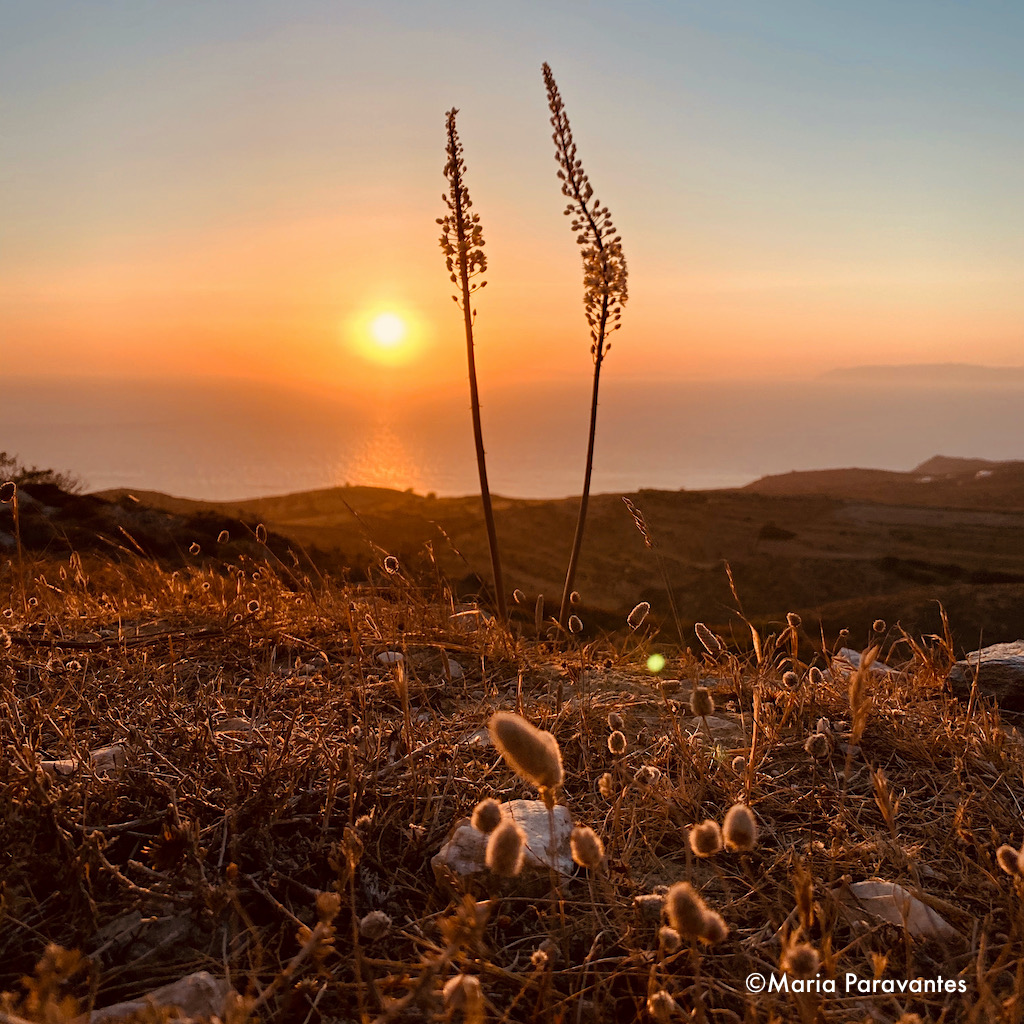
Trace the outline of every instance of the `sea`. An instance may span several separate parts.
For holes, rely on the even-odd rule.
[[[322,387],[314,390],[243,380],[152,380],[52,377],[5,380],[0,399],[0,448],[27,464],[71,472],[91,491],[125,487],[205,500],[232,500],[352,484],[383,486],[445,496],[469,495],[479,491],[467,388],[399,393]],[[643,488],[696,490],[742,486],[762,476],[798,470],[856,467],[908,470],[936,454],[1001,460],[1024,458],[1024,384],[1019,380],[957,384],[947,380],[916,387],[896,379],[832,376],[810,380],[728,381],[622,380],[605,371],[598,412],[592,493],[629,493]],[[591,384],[583,378],[503,387],[482,392],[482,414],[490,488],[497,495],[538,499],[579,495],[583,483]]]

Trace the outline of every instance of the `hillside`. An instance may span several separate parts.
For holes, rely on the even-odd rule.
[[[729,562],[746,615],[760,622],[780,621],[793,609],[834,637],[843,627],[863,639],[883,606],[889,622],[902,622],[911,632],[938,632],[942,626],[937,601],[955,609],[954,634],[966,649],[974,649],[980,634],[991,641],[1016,639],[1021,633],[1020,607],[1024,596],[1024,501],[1016,502],[1017,469],[1012,466],[981,479],[961,475],[944,487],[985,485],[989,494],[1006,484],[993,501],[942,505],[900,502],[899,497],[921,494],[914,474],[850,471],[797,475],[822,491],[793,495],[786,490],[801,485],[786,478],[770,478],[738,491],[678,492],[645,490],[629,496],[645,516],[685,629],[700,618],[743,636],[723,565]],[[136,491],[140,503],[170,512],[258,522],[317,556],[361,574],[386,553],[396,554],[413,574],[433,574],[432,559],[465,596],[479,592],[490,567],[478,498],[432,498],[375,488],[349,487],[233,503],[203,503]],[[634,603],[647,599],[669,633],[674,634],[669,600],[655,554],[647,548],[618,494],[593,497],[578,580],[589,628],[619,629]],[[495,510],[508,587],[523,590],[527,601],[517,614],[532,623],[535,597],[543,593],[551,606],[558,598],[576,513],[575,500],[533,501],[497,498]],[[108,501],[127,502],[123,492],[107,492]],[[878,493],[891,493],[898,499],[886,504]]]

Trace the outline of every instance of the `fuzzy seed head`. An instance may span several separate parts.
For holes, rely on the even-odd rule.
[[[573,614],[568,618],[568,626],[570,633],[575,634],[581,633],[583,629],[583,624],[581,619],[577,615]]]
[[[656,784],[661,778],[662,774],[661,770],[654,766],[650,765],[642,765],[635,774],[635,781],[642,786],[650,786]]]
[[[681,946],[681,937],[677,931],[669,926],[662,926],[658,933],[660,946],[669,954],[675,953]]]
[[[255,534],[257,542],[261,544],[266,544],[267,540],[267,530],[264,524],[261,523],[257,525]]]
[[[817,972],[820,965],[820,956],[816,948],[808,943],[801,942],[792,944],[785,950],[781,959],[780,966],[783,973],[797,978],[812,978]]]
[[[600,777],[598,784],[598,789],[601,796],[606,799],[612,799],[615,794],[614,780],[612,774],[607,772]]]
[[[543,969],[549,964],[549,958],[546,952],[538,947],[531,955],[531,963],[536,969]]]
[[[525,834],[520,826],[510,818],[506,818],[491,832],[486,849],[485,862],[492,873],[500,877],[514,877],[521,871],[523,863]]]
[[[604,862],[605,853],[602,841],[592,828],[585,826],[577,826],[572,831],[570,838],[570,846],[573,859],[578,865],[592,871],[598,869]]]
[[[792,671],[786,671],[782,678],[783,685],[791,689],[796,689],[799,685],[799,678],[796,672]]]
[[[563,783],[563,769],[561,755],[557,741],[552,734],[538,729],[519,715],[508,712],[499,712],[491,717],[488,727],[493,742],[507,762],[520,777],[541,789],[554,790]]]
[[[700,935],[701,940],[712,945],[723,941],[728,937],[729,929],[723,917],[718,912],[707,910],[704,916],[702,931]]]
[[[220,544],[225,544],[229,542],[229,532],[225,529],[218,534],[217,541]]]
[[[627,742],[625,736],[621,731],[616,730],[609,735],[607,743],[609,751],[615,756],[619,756],[625,753],[627,748]]]
[[[726,848],[731,851],[748,852],[754,849],[757,839],[757,827],[755,819],[749,807],[742,803],[736,803],[730,808],[725,817],[723,828],[723,836]]]
[[[647,601],[636,604],[627,617],[627,623],[632,630],[638,629],[643,623],[647,617],[650,611],[650,605]]]
[[[678,1010],[678,1005],[674,999],[667,991],[662,989],[651,994],[647,1001],[647,1009],[652,1018],[659,1023],[669,1021]]]
[[[809,671],[808,676],[808,680],[811,685],[815,687],[820,687],[824,682],[824,678],[820,669],[816,666],[812,666]]]
[[[7,504],[11,503],[14,499],[17,493],[17,486],[15,482],[11,481],[6,481],[0,485],[0,502]]]
[[[713,697],[709,689],[705,687],[696,687],[690,697],[690,709],[694,716],[704,718],[713,715],[715,709],[715,705]]]
[[[581,596],[579,591],[573,590],[570,595],[570,604],[574,606],[581,604]]]
[[[257,600],[253,599],[247,603],[247,611],[252,614],[254,614],[259,611],[260,606]]]
[[[369,941],[376,941],[384,937],[390,929],[392,924],[391,918],[384,911],[375,910],[364,916],[359,923],[359,931],[361,936]]]
[[[520,589],[516,588],[513,592],[513,601],[517,604],[524,604],[526,601],[526,596]]]
[[[710,655],[715,656],[721,654],[724,648],[721,639],[716,635],[703,623],[697,622],[694,627],[695,634],[702,645]]]
[[[450,1013],[461,1010],[466,1021],[483,1021],[483,995],[479,979],[475,976],[462,974],[458,974],[449,979],[445,984],[442,991],[442,996],[446,1010]]]
[[[383,561],[383,567],[386,573],[390,575],[394,575],[398,573],[400,569],[400,564],[398,560],[395,556],[389,555]]]
[[[723,843],[721,829],[716,821],[709,819],[700,824],[694,826],[689,833],[689,844],[692,851],[695,855],[701,858],[711,857],[721,851]]]
[[[492,798],[486,798],[478,803],[474,809],[471,820],[472,826],[479,831],[489,835],[500,824],[502,817],[500,803]]]
[[[1009,845],[1004,844],[997,849],[996,854],[996,860],[999,866],[1003,871],[1012,876],[1016,876],[1019,872],[1018,862],[1019,858],[1019,851]]]
[[[194,542],[190,545],[189,550],[190,554],[194,555],[198,555],[201,551],[201,547],[198,542]]]
[[[696,937],[702,935],[707,908],[702,899],[689,882],[678,882],[670,888],[665,899],[665,907],[671,926],[682,935]]]
[[[831,755],[831,743],[828,735],[820,732],[815,732],[808,737],[804,744],[804,750],[815,759],[820,760],[825,760]]]
[[[800,627],[802,623],[801,617],[796,613],[791,612],[787,614],[787,622],[789,627],[794,630]]]
[[[734,772],[738,774],[742,773],[746,767],[746,758],[742,755],[738,755],[733,760],[731,765]]]
[[[612,731],[620,731],[623,729],[624,723],[621,715],[617,712],[613,711],[608,715],[607,720],[608,727]]]
[[[884,620],[879,618],[874,621],[872,628],[875,633],[884,633],[886,629],[886,624]]]
[[[634,904],[643,920],[653,922],[660,920],[665,903],[666,897],[659,893],[649,893],[634,897]]]

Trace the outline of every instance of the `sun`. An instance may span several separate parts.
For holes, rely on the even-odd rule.
[[[406,323],[401,316],[393,312],[383,312],[374,317],[370,323],[369,328],[370,334],[376,344],[386,349],[394,349],[402,344],[409,332]]]

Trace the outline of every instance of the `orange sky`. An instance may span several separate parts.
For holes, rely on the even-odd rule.
[[[0,251],[0,325],[6,374],[232,376],[389,388],[443,386],[465,378],[464,341],[437,242],[446,107],[458,104],[470,186],[485,231],[490,284],[478,301],[478,361],[483,384],[589,373],[578,254],[561,209],[539,65],[552,61],[591,180],[617,220],[630,269],[630,300],[607,367],[623,377],[683,378],[807,374],[851,364],[961,361],[1019,365],[1024,359],[1024,205],[1016,176],[1023,156],[1020,73],[1007,40],[1021,36],[1021,17],[984,3],[961,24],[955,11],[894,23],[885,4],[867,3],[856,17],[786,2],[773,19],[753,0],[717,15],[696,4],[638,4],[627,23],[613,4],[592,6],[589,26],[537,5],[526,29],[509,13],[459,11],[461,65],[442,57],[447,40],[424,10],[396,2],[360,15],[313,1],[295,6],[222,3],[145,8],[129,23],[110,5],[43,4],[3,15],[15,58],[4,70],[5,243]],[[404,360],[375,361],[365,328],[373,312],[400,313],[410,326]]]

